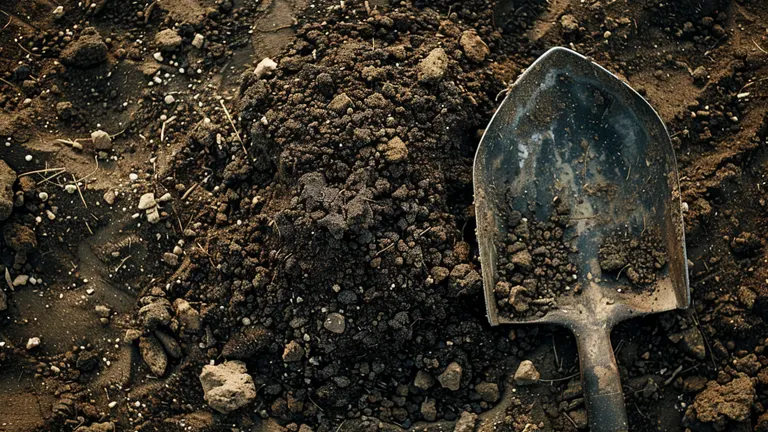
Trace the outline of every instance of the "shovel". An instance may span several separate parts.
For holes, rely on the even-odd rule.
[[[487,313],[491,325],[508,324],[556,324],[569,328],[577,339],[582,383],[590,427],[593,432],[629,431],[619,372],[610,340],[610,331],[619,321],[689,306],[690,297],[683,223],[675,157],[666,128],[656,112],[640,95],[608,71],[579,54],[565,48],[552,48],[532,64],[512,87],[484,133],[474,161],[474,185],[477,232]]]

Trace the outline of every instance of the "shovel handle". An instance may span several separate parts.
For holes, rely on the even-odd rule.
[[[587,327],[573,330],[577,340],[581,370],[581,378],[590,428],[590,432],[625,432],[629,431],[626,410],[619,372],[610,339],[610,328]]]

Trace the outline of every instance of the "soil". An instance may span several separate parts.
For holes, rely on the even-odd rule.
[[[765,1],[741,0],[607,2],[551,0],[490,1],[170,0],[30,0],[0,4],[0,158],[15,174],[0,164],[0,272],[4,283],[0,298],[0,431],[220,430],[293,431],[441,430],[570,431],[587,427],[575,343],[566,330],[544,326],[489,327],[485,314],[472,203],[472,159],[480,137],[508,85],[549,46],[570,46],[626,80],[655,106],[669,129],[679,164],[693,302],[692,308],[625,322],[612,332],[632,431],[764,430],[768,424],[768,331],[766,172],[768,42]],[[510,378],[523,360],[531,360],[542,377],[538,383],[519,387]],[[200,375],[207,364],[228,370],[220,385],[206,398]],[[554,230],[561,222],[554,220],[532,230]]]
[[[557,308],[558,300],[562,295],[577,295],[582,291],[577,276],[578,268],[571,258],[577,251],[571,244],[569,237],[570,211],[565,205],[556,205],[558,211],[546,222],[540,222],[532,218],[523,218],[521,212],[513,211],[507,222],[507,232],[501,234],[501,241],[497,241],[499,279],[494,288],[494,292],[500,313],[511,318],[543,317],[552,309]]]
[[[667,263],[666,249],[662,241],[661,235],[657,227],[653,227],[641,231],[639,235],[635,235],[623,230],[617,230],[606,237],[601,244],[598,253],[599,264],[602,271],[613,275],[618,280],[623,276],[625,280],[631,282],[632,286],[640,288],[652,286],[657,279],[657,274],[663,270]]]

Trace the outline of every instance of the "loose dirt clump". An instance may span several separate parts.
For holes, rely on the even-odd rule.
[[[566,205],[560,204],[557,211],[546,223],[522,217],[520,212],[515,211],[510,214],[506,234],[502,234],[502,240],[496,242],[498,258],[498,280],[494,288],[494,292],[500,312],[512,318],[543,317],[550,310],[557,307],[558,297],[569,293],[577,294],[581,291],[577,278],[578,267],[571,261],[571,255],[576,251],[567,238],[566,231],[569,227],[569,210]]]
[[[631,235],[624,231],[618,230],[606,236],[600,246],[598,254],[599,264],[602,271],[614,275],[617,280],[623,275],[634,286],[639,288],[651,286],[657,279],[658,273],[664,269],[667,263],[666,247],[663,243],[657,228],[650,228],[643,231],[639,236]]]

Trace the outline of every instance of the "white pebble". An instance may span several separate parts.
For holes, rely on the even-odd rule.
[[[175,101],[175,99],[173,95],[167,95],[164,100],[166,104],[173,104]]]
[[[72,184],[66,184],[64,188],[66,192],[70,194],[74,194],[77,190],[77,189],[76,185]]]
[[[135,173],[130,173],[129,175],[129,179],[132,181],[134,181],[138,180],[138,175]]]
[[[27,162],[31,162],[33,160],[33,156],[31,155],[27,155],[26,154],[25,159]]]
[[[41,201],[47,201],[49,197],[48,193],[44,191],[43,191],[38,194],[40,195],[38,195]]]
[[[30,350],[40,345],[41,341],[39,337],[33,337],[28,340],[26,344],[26,350]]]
[[[153,55],[153,57],[156,61],[161,62],[164,60],[162,54],[159,52],[155,52]]]

